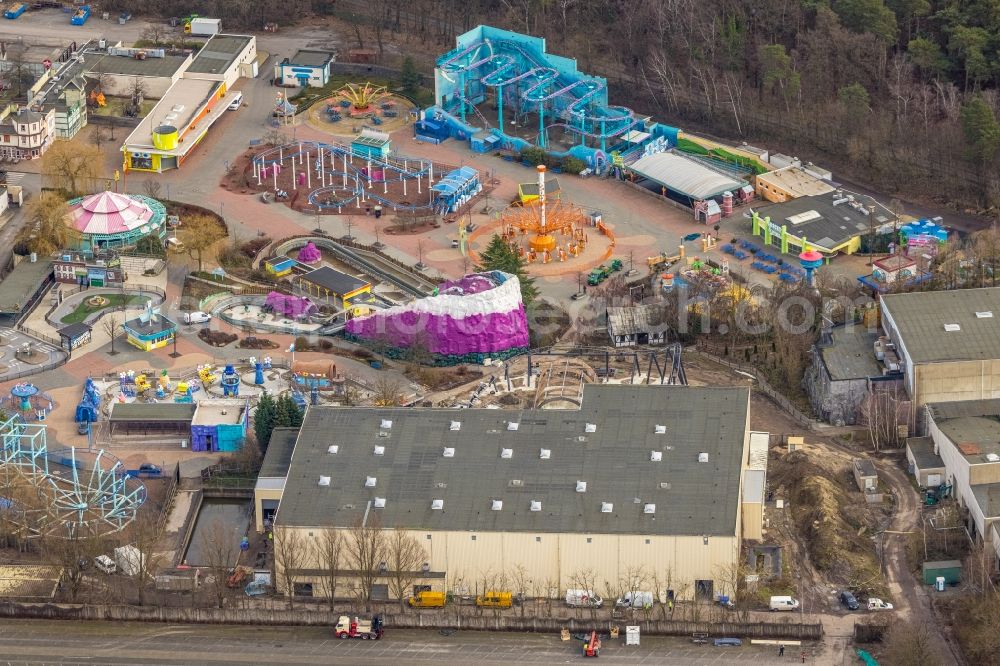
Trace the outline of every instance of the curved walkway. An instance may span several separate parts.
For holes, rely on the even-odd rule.
[[[52,311],[46,314],[45,318],[47,323],[57,329],[69,325],[62,322],[63,318],[75,311],[80,305],[88,299],[99,295],[119,294],[150,299],[156,307],[165,301],[165,293],[162,289],[149,285],[135,285],[123,287],[91,288],[69,296]],[[104,316],[109,313],[126,311],[130,309],[141,310],[143,305],[130,304],[123,306],[112,306],[103,308],[88,315],[82,322],[88,325],[92,326]]]

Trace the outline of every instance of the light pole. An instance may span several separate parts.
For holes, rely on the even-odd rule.
[[[177,341],[179,329],[175,328],[173,339],[173,350],[170,356],[175,359],[181,356],[177,351]]]

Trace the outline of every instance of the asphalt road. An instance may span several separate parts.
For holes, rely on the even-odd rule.
[[[580,660],[580,641],[562,642],[554,635],[463,632],[443,637],[437,631],[389,630],[380,642],[334,639],[327,628],[251,627],[6,620],[0,623],[0,666],[17,664],[90,665],[146,664],[173,665],[279,664],[286,666],[325,664],[397,664],[405,662],[471,664],[481,666],[521,664],[558,664]],[[797,648],[789,648],[783,660],[778,658],[776,648],[767,646],[735,648],[698,647],[680,638],[643,637],[640,646],[625,647],[622,640],[608,641],[600,655],[602,663],[697,665],[745,663],[770,664],[791,663],[793,654],[798,656]]]

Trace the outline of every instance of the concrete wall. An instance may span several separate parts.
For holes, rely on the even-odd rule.
[[[861,421],[861,405],[868,394],[868,386],[867,379],[859,379],[832,381],[823,361],[819,348],[813,348],[811,363],[807,368],[803,378],[802,385],[810,399],[810,403],[816,413],[822,420],[835,425],[855,425]]]
[[[916,365],[914,369],[915,377],[915,392],[912,396],[916,407],[927,403],[1000,398],[1000,360],[973,361],[925,364]]]
[[[427,579],[443,575],[433,587],[446,591],[464,587],[472,589],[478,584],[480,588],[505,574],[508,581],[518,566],[523,566],[534,582],[534,588],[552,588],[560,596],[568,588],[590,587],[600,594],[610,587],[617,589],[617,583],[630,570],[643,569],[649,581],[649,589],[672,589],[677,599],[693,598],[695,580],[713,580],[715,592],[721,592],[725,584],[720,578],[722,572],[733,567],[738,561],[739,541],[736,536],[709,536],[706,543],[702,536],[651,536],[635,535],[473,532],[407,530],[425,548],[430,574]],[[314,541],[321,528],[293,528],[300,532],[303,540]],[[302,564],[300,570],[321,568],[318,561]],[[347,540],[351,539],[350,530],[341,530]],[[314,594],[321,594],[321,588],[314,585]]]

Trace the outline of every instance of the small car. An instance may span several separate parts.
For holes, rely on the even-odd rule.
[[[163,473],[161,467],[151,463],[144,463],[139,466],[139,472],[146,474],[154,474],[158,475]]]
[[[889,603],[877,598],[868,598],[868,611],[893,610],[894,608],[893,604]]]
[[[211,314],[199,311],[184,313],[184,322],[190,324],[205,323],[210,322],[212,318]]]
[[[858,610],[860,606],[855,596],[849,591],[845,590],[840,592],[839,599],[842,605],[849,610],[852,611]]]
[[[243,100],[243,95],[241,91],[234,98],[227,108],[230,110],[235,111],[239,109],[241,105]]]
[[[460,245],[460,241],[456,239],[452,239],[451,242],[451,247],[454,248],[459,248]]]

